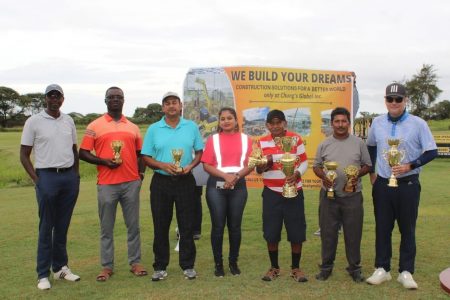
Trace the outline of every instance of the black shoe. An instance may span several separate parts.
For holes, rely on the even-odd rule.
[[[229,266],[229,268],[232,275],[237,276],[241,274],[241,272],[236,262],[232,263],[230,261]]]
[[[358,271],[355,271],[351,273],[350,274],[350,275],[352,278],[354,282],[359,283],[364,282],[365,280],[364,276],[362,274],[361,270],[356,270]]]
[[[331,270],[321,270],[320,273],[315,276],[317,280],[322,281],[326,281],[330,276],[332,272]]]
[[[223,269],[223,264],[216,264],[215,267],[214,275],[217,277],[223,277],[225,276],[224,267]]]

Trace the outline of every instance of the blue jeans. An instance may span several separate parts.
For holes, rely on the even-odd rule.
[[[37,169],[38,181],[36,185],[36,192],[38,207],[39,219],[39,233],[37,255],[37,267],[38,279],[50,276],[50,268],[55,272],[59,271],[63,266],[68,265],[68,259],[66,247],[67,239],[67,234],[74,207],[78,196],[80,182],[77,173],[72,169],[62,173],[41,169]]]
[[[211,233],[211,241],[215,264],[222,263],[222,254],[223,236],[225,224],[227,224],[229,236],[229,244],[230,248],[229,255],[229,262],[235,263],[238,259],[241,240],[241,228],[242,218],[248,195],[246,186],[245,179],[241,178],[236,185],[234,189],[216,189],[216,181],[223,181],[222,179],[210,176],[208,180],[206,191],[206,199],[210,212],[212,226]]]

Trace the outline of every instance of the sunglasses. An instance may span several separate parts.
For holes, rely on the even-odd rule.
[[[54,99],[58,100],[63,96],[59,93],[50,93],[45,96],[50,99]]]
[[[385,98],[388,103],[393,103],[395,100],[395,103],[402,103],[404,99],[403,97],[394,97],[389,96],[385,97]]]

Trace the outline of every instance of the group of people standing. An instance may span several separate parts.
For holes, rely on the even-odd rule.
[[[100,257],[102,269],[97,277],[97,281],[107,281],[114,273],[114,247],[113,232],[117,207],[120,202],[127,230],[128,262],[134,275],[143,276],[148,274],[141,262],[141,249],[139,219],[139,194],[147,166],[155,170],[150,185],[150,200],[154,232],[153,250],[154,256],[152,281],[166,279],[170,256],[169,231],[175,205],[179,234],[179,264],[186,279],[195,279],[197,274],[194,268],[196,256],[194,221],[194,209],[198,192],[192,171],[200,162],[209,175],[205,194],[211,218],[211,243],[214,260],[214,276],[225,277],[223,250],[224,229],[228,227],[229,243],[228,266],[232,276],[242,274],[238,262],[241,239],[241,226],[248,193],[245,178],[253,169],[249,164],[254,142],[239,130],[236,111],[226,106],[219,111],[218,133],[210,136],[204,145],[197,124],[181,117],[182,105],[180,97],[171,91],[162,97],[163,118],[149,127],[143,140],[137,126],[123,116],[124,94],[119,87],[111,87],[106,91],[105,100],[108,112],[91,123],[87,127],[78,152],[75,126],[72,119],[59,110],[65,98],[60,85],[52,84],[45,90],[46,110],[27,119],[22,135],[20,158],[25,169],[35,184],[40,219],[37,261],[38,289],[51,289],[49,278],[52,269],[54,279],[81,280],[69,270],[66,246],[68,228],[79,190],[78,158],[98,166],[97,193],[100,224]],[[314,161],[313,171],[323,182],[320,194],[319,220],[322,246],[320,271],[315,278],[326,281],[332,273],[336,253],[339,225],[343,226],[349,274],[356,283],[365,280],[362,273],[360,248],[363,220],[363,199],[361,191],[361,177],[371,172],[376,224],[376,246],[375,273],[365,281],[371,284],[379,284],[390,279],[391,234],[396,219],[402,236],[400,251],[399,281],[407,288],[418,288],[413,278],[415,253],[415,228],[420,195],[420,184],[417,177],[421,167],[437,155],[437,147],[424,120],[406,113],[407,96],[403,86],[396,83],[387,86],[385,100],[388,113],[375,119],[366,145],[361,139],[349,134],[351,115],[346,108],[335,108],[331,114],[332,134],[319,145]],[[274,109],[267,114],[266,123],[269,134],[258,139],[258,146],[264,158],[256,166],[256,171],[263,176],[262,205],[263,235],[267,245],[270,268],[261,278],[265,281],[273,281],[281,274],[278,258],[278,248],[284,223],[291,248],[292,261],[290,275],[297,282],[307,282],[307,277],[300,267],[302,245],[306,238],[306,224],[301,176],[307,171],[308,162],[302,137],[288,130],[285,115],[281,110]],[[406,152],[404,162],[391,168],[383,157],[387,145],[385,140],[392,136],[403,139]],[[294,142],[289,150],[297,162],[293,174],[285,176],[281,159],[285,153],[277,139],[290,136]],[[358,168],[357,176],[352,179],[353,190],[349,193],[343,189],[347,181],[343,168],[355,164]],[[336,182],[331,181],[323,168],[326,161],[334,161],[339,165]],[[398,188],[390,187],[386,185],[391,172],[398,177]],[[287,197],[282,194],[284,184],[293,186],[297,194]],[[333,186],[336,192],[332,200],[328,198],[326,191]],[[35,160],[34,167],[30,157],[33,149]],[[374,175],[376,161],[378,176]]]

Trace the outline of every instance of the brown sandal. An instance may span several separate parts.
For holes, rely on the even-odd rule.
[[[144,276],[148,275],[147,271],[145,269],[141,264],[137,263],[135,264],[133,264],[130,271],[131,272],[136,276]]]
[[[99,275],[96,278],[97,281],[102,282],[103,282],[109,279],[113,274],[113,270],[109,268],[103,268]]]

